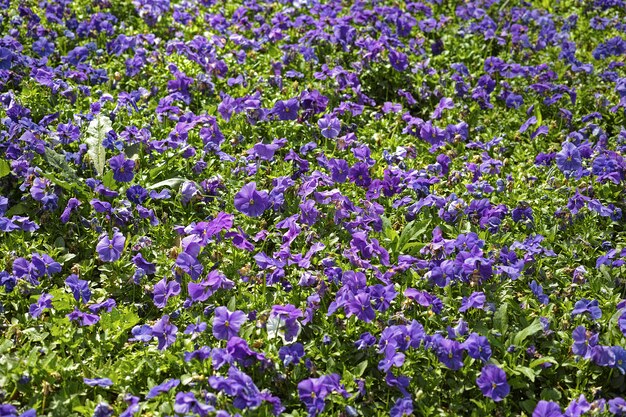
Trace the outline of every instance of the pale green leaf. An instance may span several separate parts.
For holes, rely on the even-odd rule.
[[[99,176],[103,176],[106,158],[106,152],[104,146],[102,145],[107,133],[112,129],[111,121],[108,117],[101,114],[98,114],[90,123],[88,127],[85,142],[88,147],[88,154],[92,161]]]

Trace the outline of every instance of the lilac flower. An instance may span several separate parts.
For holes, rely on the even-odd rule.
[[[193,256],[185,252],[181,252],[178,256],[176,260],[176,266],[185,272],[189,274],[194,281],[198,279],[202,273],[204,269],[203,265]]]
[[[592,319],[596,320],[602,317],[602,312],[598,305],[598,300],[581,299],[574,305],[574,309],[571,314],[573,316],[586,313],[589,313]]]
[[[468,297],[464,297],[462,301],[462,305],[459,309],[459,312],[464,312],[471,308],[482,309],[484,308],[486,300],[486,295],[482,292],[474,292]]]
[[[370,322],[375,319],[375,312],[372,307],[370,299],[370,295],[364,292],[363,292],[351,297],[346,306],[348,316],[355,315],[357,316],[357,318],[365,322]]]
[[[341,128],[341,122],[335,117],[331,114],[327,114],[318,120],[318,127],[320,128],[322,136],[329,139],[334,139],[339,135]]]
[[[462,368],[464,364],[463,361],[463,347],[459,342],[441,337],[439,337],[433,340],[434,350],[440,362],[450,369],[454,370],[458,370]]]
[[[124,154],[120,154],[116,156],[109,159],[109,165],[113,171],[113,177],[115,181],[122,182],[131,182],[135,176],[133,172],[135,165],[135,161],[126,159]]]
[[[79,279],[77,275],[72,274],[64,281],[70,288],[76,301],[80,301],[82,297],[83,303],[87,303],[91,297],[91,292],[89,288],[88,281]]]
[[[608,401],[609,407],[609,412],[616,416],[626,416],[626,400],[620,397],[617,397],[613,399]]]
[[[295,98],[290,99],[282,101],[277,101],[272,111],[272,113],[278,116],[278,119],[283,121],[290,120],[296,120],[298,116],[299,104],[298,100]]]
[[[541,285],[539,284],[534,280],[533,279],[529,285],[533,293],[543,305],[548,305],[549,301],[549,297],[543,293],[543,289]]]
[[[94,379],[87,378],[83,378],[84,383],[90,386],[107,387],[113,386],[113,382],[108,378],[92,378]]]
[[[573,343],[572,348],[572,352],[577,355],[581,356],[586,359],[591,359],[592,348],[597,345],[598,341],[598,335],[587,331],[584,326],[577,326],[572,333]]]
[[[510,393],[510,385],[507,383],[506,374],[502,369],[497,366],[492,364],[488,364],[483,367],[480,375],[476,380],[477,384],[484,396],[493,399],[496,403],[502,400]]]
[[[242,311],[238,310],[231,313],[226,307],[221,306],[215,309],[215,315],[213,323],[213,334],[215,338],[222,340],[228,340],[232,337],[237,336],[241,326],[247,319],[246,314]]]
[[[178,392],[175,398],[174,407],[174,411],[179,414],[186,415],[191,413],[195,415],[199,415],[203,417],[207,416],[209,412],[215,409],[213,407],[196,399],[195,395],[191,392]]]
[[[464,349],[468,352],[468,355],[474,359],[481,360],[486,363],[490,358],[492,353],[490,344],[487,338],[476,333],[471,333],[470,335],[462,345]]]
[[[169,315],[165,315],[155,323],[151,330],[151,336],[156,337],[158,341],[158,346],[157,346],[159,350],[164,350],[175,342],[178,328],[170,322],[170,319]]]
[[[582,166],[582,161],[580,152],[574,144],[570,142],[564,142],[562,148],[562,150],[556,154],[556,162],[559,169],[566,174],[578,171]]]
[[[325,375],[318,378],[309,378],[298,383],[298,392],[300,399],[305,405],[310,415],[314,416],[323,411],[325,406],[325,399],[331,392],[338,392],[345,396],[347,395],[345,389],[339,384],[340,378],[338,374],[331,374],[329,375]]]
[[[279,357],[283,362],[284,366],[288,366],[291,364],[298,364],[304,356],[305,354],[303,346],[301,343],[295,343],[291,345],[284,346],[279,349]]]
[[[85,313],[81,311],[77,308],[72,312],[66,315],[70,321],[74,321],[78,322],[80,326],[90,326],[96,324],[100,320],[99,316],[95,314]]]
[[[180,380],[176,379],[170,379],[162,383],[151,388],[147,395],[146,394],[146,399],[150,399],[155,397],[163,393],[166,393],[180,384]]]
[[[178,295],[180,292],[180,284],[176,281],[170,281],[168,282],[166,278],[164,278],[155,284],[153,291],[153,301],[156,307],[161,309],[165,307],[169,298],[172,296]]]
[[[255,182],[250,182],[242,187],[242,189],[235,195],[234,202],[235,208],[239,211],[250,217],[259,217],[270,205],[268,193],[265,191],[257,191]]]
[[[104,234],[100,236],[100,239],[96,247],[96,250],[101,260],[105,262],[113,262],[119,259],[124,248],[126,240],[122,233],[115,231],[112,238],[109,238],[108,234]]]
[[[30,305],[29,314],[34,318],[38,318],[42,314],[44,309],[52,309],[52,295],[45,293],[39,297],[36,303]]]
[[[536,406],[533,412],[532,417],[563,417],[561,409],[557,403],[550,401],[540,400]]]
[[[394,417],[413,416],[413,400],[409,397],[401,397],[396,400],[389,413],[390,417]]]
[[[198,188],[193,181],[185,181],[181,186],[180,193],[181,191],[181,200],[183,205],[187,205],[198,193]]]

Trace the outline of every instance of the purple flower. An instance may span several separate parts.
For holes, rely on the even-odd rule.
[[[185,252],[183,252],[178,255],[176,262],[176,266],[185,272],[189,274],[191,278],[195,281],[199,278],[203,271],[203,265],[193,256]]]
[[[573,343],[572,348],[572,352],[577,355],[581,356],[586,359],[591,358],[592,348],[597,345],[598,341],[598,335],[587,331],[584,326],[577,326],[572,333]]]
[[[533,279],[529,285],[533,293],[543,305],[548,305],[549,301],[549,297],[543,293],[543,289],[541,285],[539,284],[534,280]]]
[[[65,208],[60,217],[61,222],[65,224],[66,223],[68,222],[72,211],[76,209],[77,207],[81,205],[80,201],[73,197],[69,199],[67,204]]]
[[[533,412],[532,417],[564,417],[559,406],[557,403],[550,401],[540,400],[536,406]]]
[[[348,174],[349,179],[357,185],[365,188],[369,187],[372,181],[369,172],[369,166],[364,162],[357,163],[349,169]]]
[[[158,385],[157,385],[150,389],[150,390],[146,396],[146,399],[150,399],[155,397],[163,393],[166,393],[180,384],[180,380],[176,379],[170,379]]]
[[[152,328],[148,325],[144,325],[138,326],[134,326],[130,333],[134,336],[129,338],[129,342],[136,341],[141,341],[147,343],[151,341],[153,337]]]
[[[582,161],[580,152],[577,147],[573,143],[569,142],[565,142],[562,146],[562,150],[556,154],[556,162],[558,167],[561,171],[565,173],[569,173],[577,171],[582,167]]]
[[[96,246],[96,250],[99,255],[100,259],[105,262],[112,262],[118,260],[121,256],[126,240],[122,233],[115,231],[112,238],[109,238],[108,234],[101,235],[100,240]]]
[[[255,182],[250,182],[242,187],[242,189],[235,195],[234,202],[235,208],[239,211],[250,217],[259,217],[270,205],[268,193],[265,191],[257,191]]]
[[[476,380],[477,384],[484,396],[493,399],[496,403],[502,400],[510,393],[510,385],[507,383],[506,374],[502,369],[497,366],[492,364],[488,364],[483,367],[480,375]]]
[[[462,344],[465,349],[468,353],[468,355],[474,359],[481,360],[486,363],[490,358],[492,353],[490,344],[487,337],[481,336],[476,333],[471,333],[467,340]]]
[[[375,312],[372,307],[370,299],[370,295],[364,292],[361,292],[355,296],[351,297],[348,302],[346,306],[348,316],[355,315],[361,320],[367,323],[373,321],[375,318]]]
[[[591,409],[591,406],[582,394],[581,394],[579,398],[571,401],[564,414],[567,417],[580,417]]]
[[[598,300],[581,299],[574,305],[574,309],[571,314],[573,316],[586,313],[589,313],[592,319],[596,320],[602,317],[602,312],[598,305],[599,304]]]
[[[238,310],[234,312],[230,312],[226,307],[221,306],[215,309],[215,315],[213,323],[213,334],[217,339],[224,340],[229,340],[232,336],[237,336],[241,326],[247,319],[246,314],[242,311]]]
[[[609,407],[609,412],[616,416],[626,416],[626,400],[620,397],[618,397],[608,401]]]
[[[409,397],[401,397],[395,402],[389,413],[390,417],[394,417],[413,416],[413,400]]]
[[[474,292],[468,297],[464,297],[462,301],[462,305],[459,309],[459,312],[464,312],[471,308],[483,309],[486,301],[485,293],[481,292]]]
[[[96,386],[101,387],[108,387],[113,385],[113,382],[108,378],[92,378],[94,379],[87,378],[83,378],[84,383],[88,385],[94,387]]]
[[[626,311],[624,311],[620,316],[618,320],[618,325],[623,335],[624,334],[626,337]]]
[[[272,113],[278,116],[278,119],[283,121],[290,120],[296,120],[298,116],[299,104],[298,100],[295,98],[290,99],[282,101],[278,101],[273,108]]]
[[[350,167],[346,161],[342,159],[331,159],[327,162],[331,172],[332,180],[336,182],[343,183],[346,181]]]
[[[199,415],[202,417],[207,416],[209,412],[213,410],[213,407],[207,404],[201,402],[197,400],[192,392],[179,392],[176,396],[174,406],[174,411],[179,414],[186,415],[190,414]]]
[[[458,370],[462,368],[464,364],[463,361],[463,347],[459,342],[445,338],[440,336],[433,341],[434,349],[440,362],[450,369],[454,370]]]
[[[133,170],[135,166],[134,160],[126,159],[124,154],[120,154],[116,156],[109,159],[109,164],[113,172],[113,177],[115,181],[122,182],[129,182],[133,180],[134,176]]]
[[[198,189],[196,185],[193,181],[185,181],[181,186],[181,200],[183,205],[187,205],[196,195],[198,193]]]
[[[176,281],[170,281],[168,282],[166,278],[164,278],[155,284],[153,291],[153,301],[156,307],[161,309],[165,307],[169,298],[172,296],[178,295],[180,292],[180,284]]]
[[[82,297],[83,303],[87,303],[91,297],[91,292],[88,285],[88,281],[79,279],[77,275],[72,274],[64,281],[70,288],[76,301],[80,301]]]
[[[314,416],[323,411],[325,405],[324,400],[329,394],[335,391],[345,396],[347,396],[345,389],[339,384],[340,378],[338,374],[331,374],[329,375],[325,375],[318,378],[309,378],[298,383],[298,392],[300,399],[305,405],[310,415]]]
[[[320,128],[322,136],[326,138],[331,139],[335,138],[339,135],[341,128],[341,123],[336,117],[331,114],[327,114],[318,120],[318,127]]]
[[[30,315],[34,318],[38,318],[42,314],[44,309],[52,309],[52,295],[45,293],[39,297],[36,303],[30,305],[29,311]]]
[[[279,358],[282,360],[284,365],[287,366],[291,364],[298,364],[304,356],[305,354],[303,346],[301,343],[295,343],[291,345],[284,346],[279,349]]]
[[[78,322],[80,326],[89,326],[93,325],[101,319],[98,315],[94,314],[85,313],[81,311],[76,307],[72,313],[67,314],[67,316],[70,321],[74,321]]]
[[[175,342],[178,328],[175,325],[171,324],[169,315],[164,315],[161,319],[157,321],[151,330],[151,335],[157,338],[158,342],[158,346],[157,346],[159,350],[164,350]]]

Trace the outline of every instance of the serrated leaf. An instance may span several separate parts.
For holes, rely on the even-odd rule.
[[[102,144],[107,134],[112,128],[112,124],[110,119],[102,114],[98,114],[90,123],[87,130],[85,141],[88,147],[88,154],[92,161],[99,176],[103,175],[106,159],[106,150]]]
[[[67,177],[71,179],[76,179],[77,177],[75,172],[69,165],[63,156],[52,149],[46,148],[44,155],[44,158],[49,165],[56,169],[60,171]]]

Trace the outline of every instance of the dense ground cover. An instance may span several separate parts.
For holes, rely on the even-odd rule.
[[[626,3],[622,0],[566,1],[310,1],[0,0],[0,405],[0,416],[35,415],[65,416],[282,415],[290,416],[515,415],[535,416],[626,415],[625,386],[626,358],[625,215]]]

